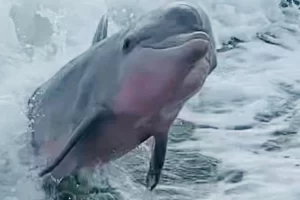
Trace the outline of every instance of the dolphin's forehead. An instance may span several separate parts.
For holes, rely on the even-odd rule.
[[[176,21],[176,23],[181,25],[188,26],[202,26],[202,22],[199,14],[196,8],[189,4],[183,3],[174,3],[169,6],[164,10],[163,15],[166,21]]]
[[[174,35],[185,33],[189,33],[197,31],[202,31],[203,24],[199,13],[196,8],[189,4],[180,3],[182,4],[172,4],[169,6],[158,9],[154,11],[147,15],[143,16],[134,24],[134,26],[129,29],[126,35],[131,37],[138,38],[137,40],[142,40],[151,38],[155,38],[155,41]]]

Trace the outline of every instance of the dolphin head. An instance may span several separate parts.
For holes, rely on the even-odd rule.
[[[138,109],[139,104],[141,110],[145,111],[145,107],[152,111],[161,108],[161,106],[172,99],[177,91],[181,88],[185,80],[193,70],[201,65],[200,60],[206,59],[209,53],[213,48],[213,43],[212,39],[207,32],[203,23],[203,19],[197,9],[188,4],[179,3],[175,3],[154,12],[138,21],[135,26],[130,28],[126,33],[123,39],[121,47],[123,57],[121,69],[122,87],[121,91],[122,107]],[[214,69],[214,65],[207,65],[208,74]]]

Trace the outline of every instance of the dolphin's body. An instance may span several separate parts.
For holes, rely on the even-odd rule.
[[[118,158],[136,147],[152,136],[155,140],[149,171],[147,175],[147,187],[151,190],[157,186],[164,163],[169,129],[185,102],[200,90],[209,74],[213,71],[217,64],[214,39],[209,19],[203,10],[196,10],[193,6],[183,3],[173,3],[147,14],[134,25],[107,38],[107,16],[102,16],[90,48],[67,64],[45,83],[38,87],[29,100],[28,116],[32,130],[32,144],[38,155],[48,159],[49,163],[41,172],[40,176],[50,173],[54,178],[60,179],[75,173],[81,168],[90,167]]]

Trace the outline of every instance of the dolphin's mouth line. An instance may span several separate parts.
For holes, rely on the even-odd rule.
[[[195,31],[195,32],[184,34],[175,35],[166,39],[165,39],[162,41],[153,45],[144,44],[140,44],[140,47],[143,48],[147,48],[157,50],[167,50],[167,49],[179,47],[193,40],[197,40],[201,39],[209,42],[210,41],[212,40],[210,38],[205,32],[201,31]],[[179,38],[176,40],[172,40],[172,38],[177,36]]]

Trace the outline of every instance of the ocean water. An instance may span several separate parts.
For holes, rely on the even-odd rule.
[[[142,146],[94,174],[90,178],[91,182],[101,189],[101,193],[85,199],[181,200],[298,200],[300,196],[300,139],[299,135],[300,121],[300,41],[299,12],[297,3],[283,9],[279,6],[280,0],[192,0],[204,8],[210,16],[218,47],[223,48],[232,36],[242,41],[232,49],[218,53],[218,67],[208,78],[202,90],[187,103],[173,127],[170,136],[165,166],[160,183],[154,192],[148,192],[143,185],[149,162],[149,151]],[[86,49],[90,44],[99,19],[104,12],[109,12],[111,19],[109,23],[109,35],[116,31],[135,17],[168,1],[156,0],[89,0],[76,2],[68,0],[40,0],[22,1],[0,0],[0,169],[0,200],[41,200],[45,198],[34,168],[29,163],[33,160],[29,153],[23,150],[27,140],[27,123],[25,112],[27,99],[36,87],[51,76],[68,61]],[[14,16],[15,24],[9,15],[13,5],[18,5]],[[53,33],[50,38],[46,23],[52,25]],[[37,20],[36,13],[41,17]]]

